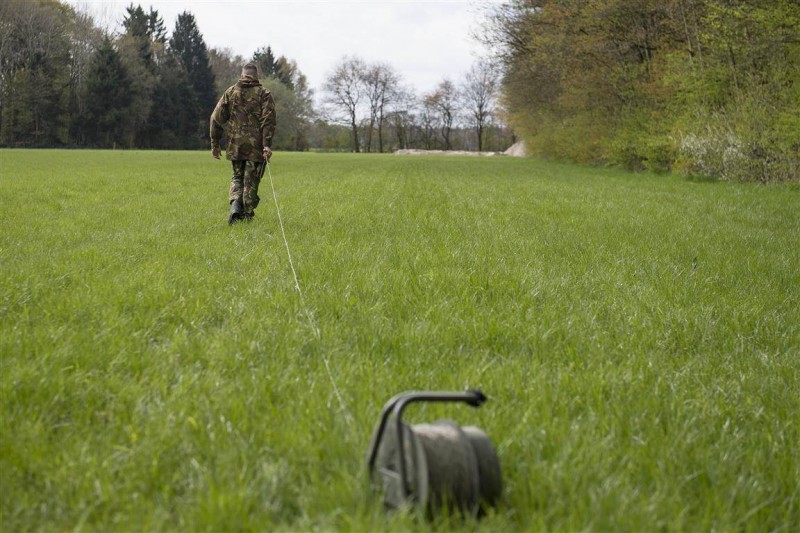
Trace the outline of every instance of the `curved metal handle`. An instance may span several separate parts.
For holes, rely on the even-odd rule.
[[[403,447],[402,414],[405,408],[412,403],[421,402],[462,402],[476,408],[483,404],[488,398],[482,391],[475,389],[462,392],[440,392],[410,391],[398,394],[393,397],[384,405],[379,422],[373,434],[368,455],[368,469],[371,475],[374,469],[378,449],[389,415],[394,412],[395,418],[401,485],[404,499],[408,497],[408,492],[405,458]]]

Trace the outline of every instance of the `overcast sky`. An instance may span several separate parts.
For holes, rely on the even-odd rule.
[[[208,48],[228,48],[248,59],[257,48],[269,45],[277,56],[282,55],[297,62],[298,67],[307,77],[312,88],[318,93],[326,76],[344,55],[357,55],[369,62],[386,62],[392,66],[420,93],[429,92],[445,77],[457,82],[480,54],[484,55],[482,46],[472,38],[488,6],[501,3],[501,0],[360,0],[298,0],[294,1],[216,0],[67,0],[71,4],[86,9],[96,17],[98,24],[111,30],[118,30],[128,4],[141,5],[147,13],[151,6],[158,11],[171,35],[178,14],[188,10],[193,14]]]

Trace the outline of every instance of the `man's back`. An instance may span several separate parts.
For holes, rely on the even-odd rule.
[[[212,131],[212,140],[221,138],[223,125],[227,127],[228,140],[227,155],[228,160],[238,160],[263,161],[263,148],[270,145],[275,126],[274,106],[270,92],[265,90],[257,79],[248,76],[241,79],[233,86],[227,89],[217,105],[211,117]]]

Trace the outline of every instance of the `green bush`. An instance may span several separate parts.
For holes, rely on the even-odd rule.
[[[792,181],[800,179],[800,157],[797,130],[793,131],[793,122],[763,95],[754,93],[739,98],[725,109],[698,117],[692,131],[682,136],[679,149],[685,164],[683,168],[689,175],[705,175],[716,176],[723,180],[741,182],[757,182]]]
[[[670,172],[677,158],[678,152],[674,139],[670,137],[651,138],[645,146],[645,154],[644,165],[647,170],[658,173]]]
[[[640,171],[645,169],[644,156],[635,140],[627,137],[621,138],[617,138],[611,143],[610,150],[610,163],[632,171]]]
[[[657,173],[663,173],[671,171],[678,156],[678,152],[675,141],[672,137],[663,136],[653,137],[645,133],[624,131],[609,143],[609,153],[608,160],[613,164],[632,171],[641,171],[645,170]]]

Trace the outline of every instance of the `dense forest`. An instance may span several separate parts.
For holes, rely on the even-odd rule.
[[[516,0],[494,10],[483,38],[497,48],[505,69],[502,92],[509,123],[534,155],[592,163],[615,163],[632,169],[669,170],[740,181],[800,180],[800,3],[796,0]]]
[[[120,33],[110,34],[99,29],[90,15],[55,0],[4,0],[0,5],[0,102],[0,145],[23,147],[97,147],[194,149],[208,146],[208,119],[221,92],[237,79],[244,59],[208,48],[192,13],[180,13],[170,36],[157,11],[132,5],[127,8]],[[285,57],[274,58],[269,50],[258,50],[252,59],[260,63],[267,79],[265,83],[276,93],[284,120],[282,148],[289,148],[298,125],[289,118],[286,108],[292,109],[294,117],[310,117],[310,95],[302,75]]]
[[[23,147],[82,147],[167,149],[195,149],[208,147],[208,118],[220,94],[237,80],[243,64],[252,61],[259,65],[263,84],[274,94],[279,122],[273,148],[280,150],[335,150],[380,153],[401,148],[503,150],[513,142],[510,132],[499,121],[492,104],[496,101],[497,73],[486,77],[487,64],[481,63],[458,84],[446,79],[432,93],[419,95],[403,81],[403,76],[388,64],[369,64],[356,56],[341,58],[353,78],[341,79],[341,69],[333,64],[325,92],[318,101],[296,62],[273,51],[268,42],[245,58],[229,49],[208,48],[193,15],[188,10],[178,16],[171,35],[157,11],[130,4],[116,32],[100,30],[89,13],[56,0],[3,0],[0,4],[0,146]],[[350,91],[346,106],[340,98],[342,89]]]
[[[671,171],[730,180],[768,182],[800,179],[800,4],[795,0],[520,0],[485,6],[483,24],[475,34],[486,43],[487,59],[478,60],[462,80],[445,79],[430,93],[418,94],[390,64],[370,64],[356,56],[343,57],[332,69],[317,95],[295,61],[274,52],[267,42],[246,58],[228,49],[208,48],[191,12],[179,14],[170,34],[158,12],[130,4],[117,31],[99,29],[91,15],[57,0],[3,0],[0,4],[0,146],[196,149],[207,148],[207,120],[219,95],[237,79],[243,62],[257,62],[264,82],[275,97],[280,124],[273,147],[280,150],[324,150],[386,152],[401,148],[483,150],[503,150],[518,138],[524,140],[529,153],[537,157],[622,166],[633,170]]]

